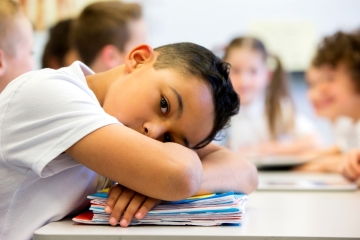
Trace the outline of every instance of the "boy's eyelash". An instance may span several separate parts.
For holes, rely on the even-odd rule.
[[[163,96],[161,96],[160,101],[160,111],[161,109],[161,108],[166,107],[167,109],[166,113],[161,113],[164,115],[170,112],[170,105],[168,100]],[[166,105],[167,106],[162,106],[163,102],[164,100],[164,102]]]
[[[174,142],[174,141],[171,135],[167,133],[165,133],[164,136],[164,142]]]

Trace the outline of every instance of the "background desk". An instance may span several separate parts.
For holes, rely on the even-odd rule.
[[[250,195],[246,208],[246,212],[242,226],[195,227],[180,226],[176,227],[150,226],[138,226],[125,228],[106,226],[78,225],[70,220],[65,220],[51,223],[35,231],[33,240],[98,240],[102,239],[111,240],[168,240],[192,239],[196,240],[215,239],[225,239],[229,240],[238,239],[252,240],[274,238],[282,238],[295,240],[314,239],[360,239],[360,190],[339,192],[335,191],[329,192],[293,191],[258,191]],[[295,174],[301,179],[309,177],[320,178],[325,176],[310,174]],[[260,178],[267,177],[272,174],[284,174],[284,178],[288,174],[294,177],[293,173],[260,173]],[[324,177],[336,179],[340,177],[336,175],[328,175]]]

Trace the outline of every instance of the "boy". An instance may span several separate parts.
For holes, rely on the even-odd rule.
[[[360,104],[360,32],[346,33],[342,32],[338,32],[333,35],[325,38],[320,45],[314,58],[312,63],[312,67],[307,71],[307,80],[309,84],[308,96],[313,105],[316,112],[319,116],[329,118],[334,124],[334,131],[336,146],[321,152],[315,153],[316,160],[297,168],[298,170],[315,171],[338,172],[344,154],[354,148],[360,148],[360,112],[359,108]]]
[[[31,24],[22,12],[19,5],[16,2],[10,1],[0,1],[0,74],[0,94],[10,81],[22,74],[29,71],[33,68],[34,61],[32,56],[33,42],[32,36],[33,32]]]
[[[145,26],[142,16],[142,11],[141,6],[135,3],[125,3],[117,1],[109,1],[107,2],[99,2],[91,4],[84,9],[74,23],[70,36],[71,43],[82,61],[92,69],[95,73],[106,71],[116,66],[123,64],[126,54],[135,46],[145,42],[145,37],[146,33]]]
[[[124,193],[129,201],[130,212],[134,212],[132,200],[136,201],[135,207],[142,211],[143,207],[139,202],[147,203],[146,198],[166,200],[182,199],[197,194],[232,190],[238,192],[251,193],[257,186],[256,168],[249,162],[221,147],[209,144],[217,133],[239,109],[239,100],[231,85],[228,75],[228,66],[207,49],[191,43],[180,43],[161,47],[154,50],[147,45],[140,45],[129,51],[124,64],[108,71],[93,75],[91,70],[79,62],[58,70],[46,69],[25,74],[13,81],[0,96],[0,208],[0,226],[2,239],[29,239],[34,230],[49,222],[58,220],[84,207],[86,196],[99,188],[98,180],[99,174],[115,181],[125,188]],[[118,219],[122,208],[115,204],[110,223]],[[126,227],[131,216],[127,215],[121,225]]]

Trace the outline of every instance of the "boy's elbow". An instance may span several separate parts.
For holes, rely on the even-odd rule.
[[[251,166],[249,168],[249,182],[250,184],[249,189],[249,193],[250,193],[256,190],[258,186],[258,173],[257,169],[255,165],[251,163]]]
[[[200,186],[202,174],[202,167],[201,163],[197,158],[193,161],[187,161],[189,162],[184,161],[177,169],[172,178],[174,181],[173,186],[177,186],[172,190],[175,190],[169,200],[181,200],[189,197],[194,195]]]
[[[246,187],[242,186],[242,192],[246,194],[249,194],[257,189],[258,185],[258,172],[256,167],[253,163],[249,162],[248,162],[246,171],[244,171],[244,174],[246,174],[246,178],[245,176],[246,182],[245,186]]]

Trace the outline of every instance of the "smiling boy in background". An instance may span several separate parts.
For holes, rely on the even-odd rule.
[[[308,96],[313,105],[317,115],[331,120],[334,126],[335,146],[313,154],[317,159],[295,169],[305,171],[343,172],[342,168],[344,156],[349,151],[360,148],[360,32],[358,31],[347,33],[341,31],[323,39],[312,62],[312,65],[307,73],[307,81],[309,85]]]

